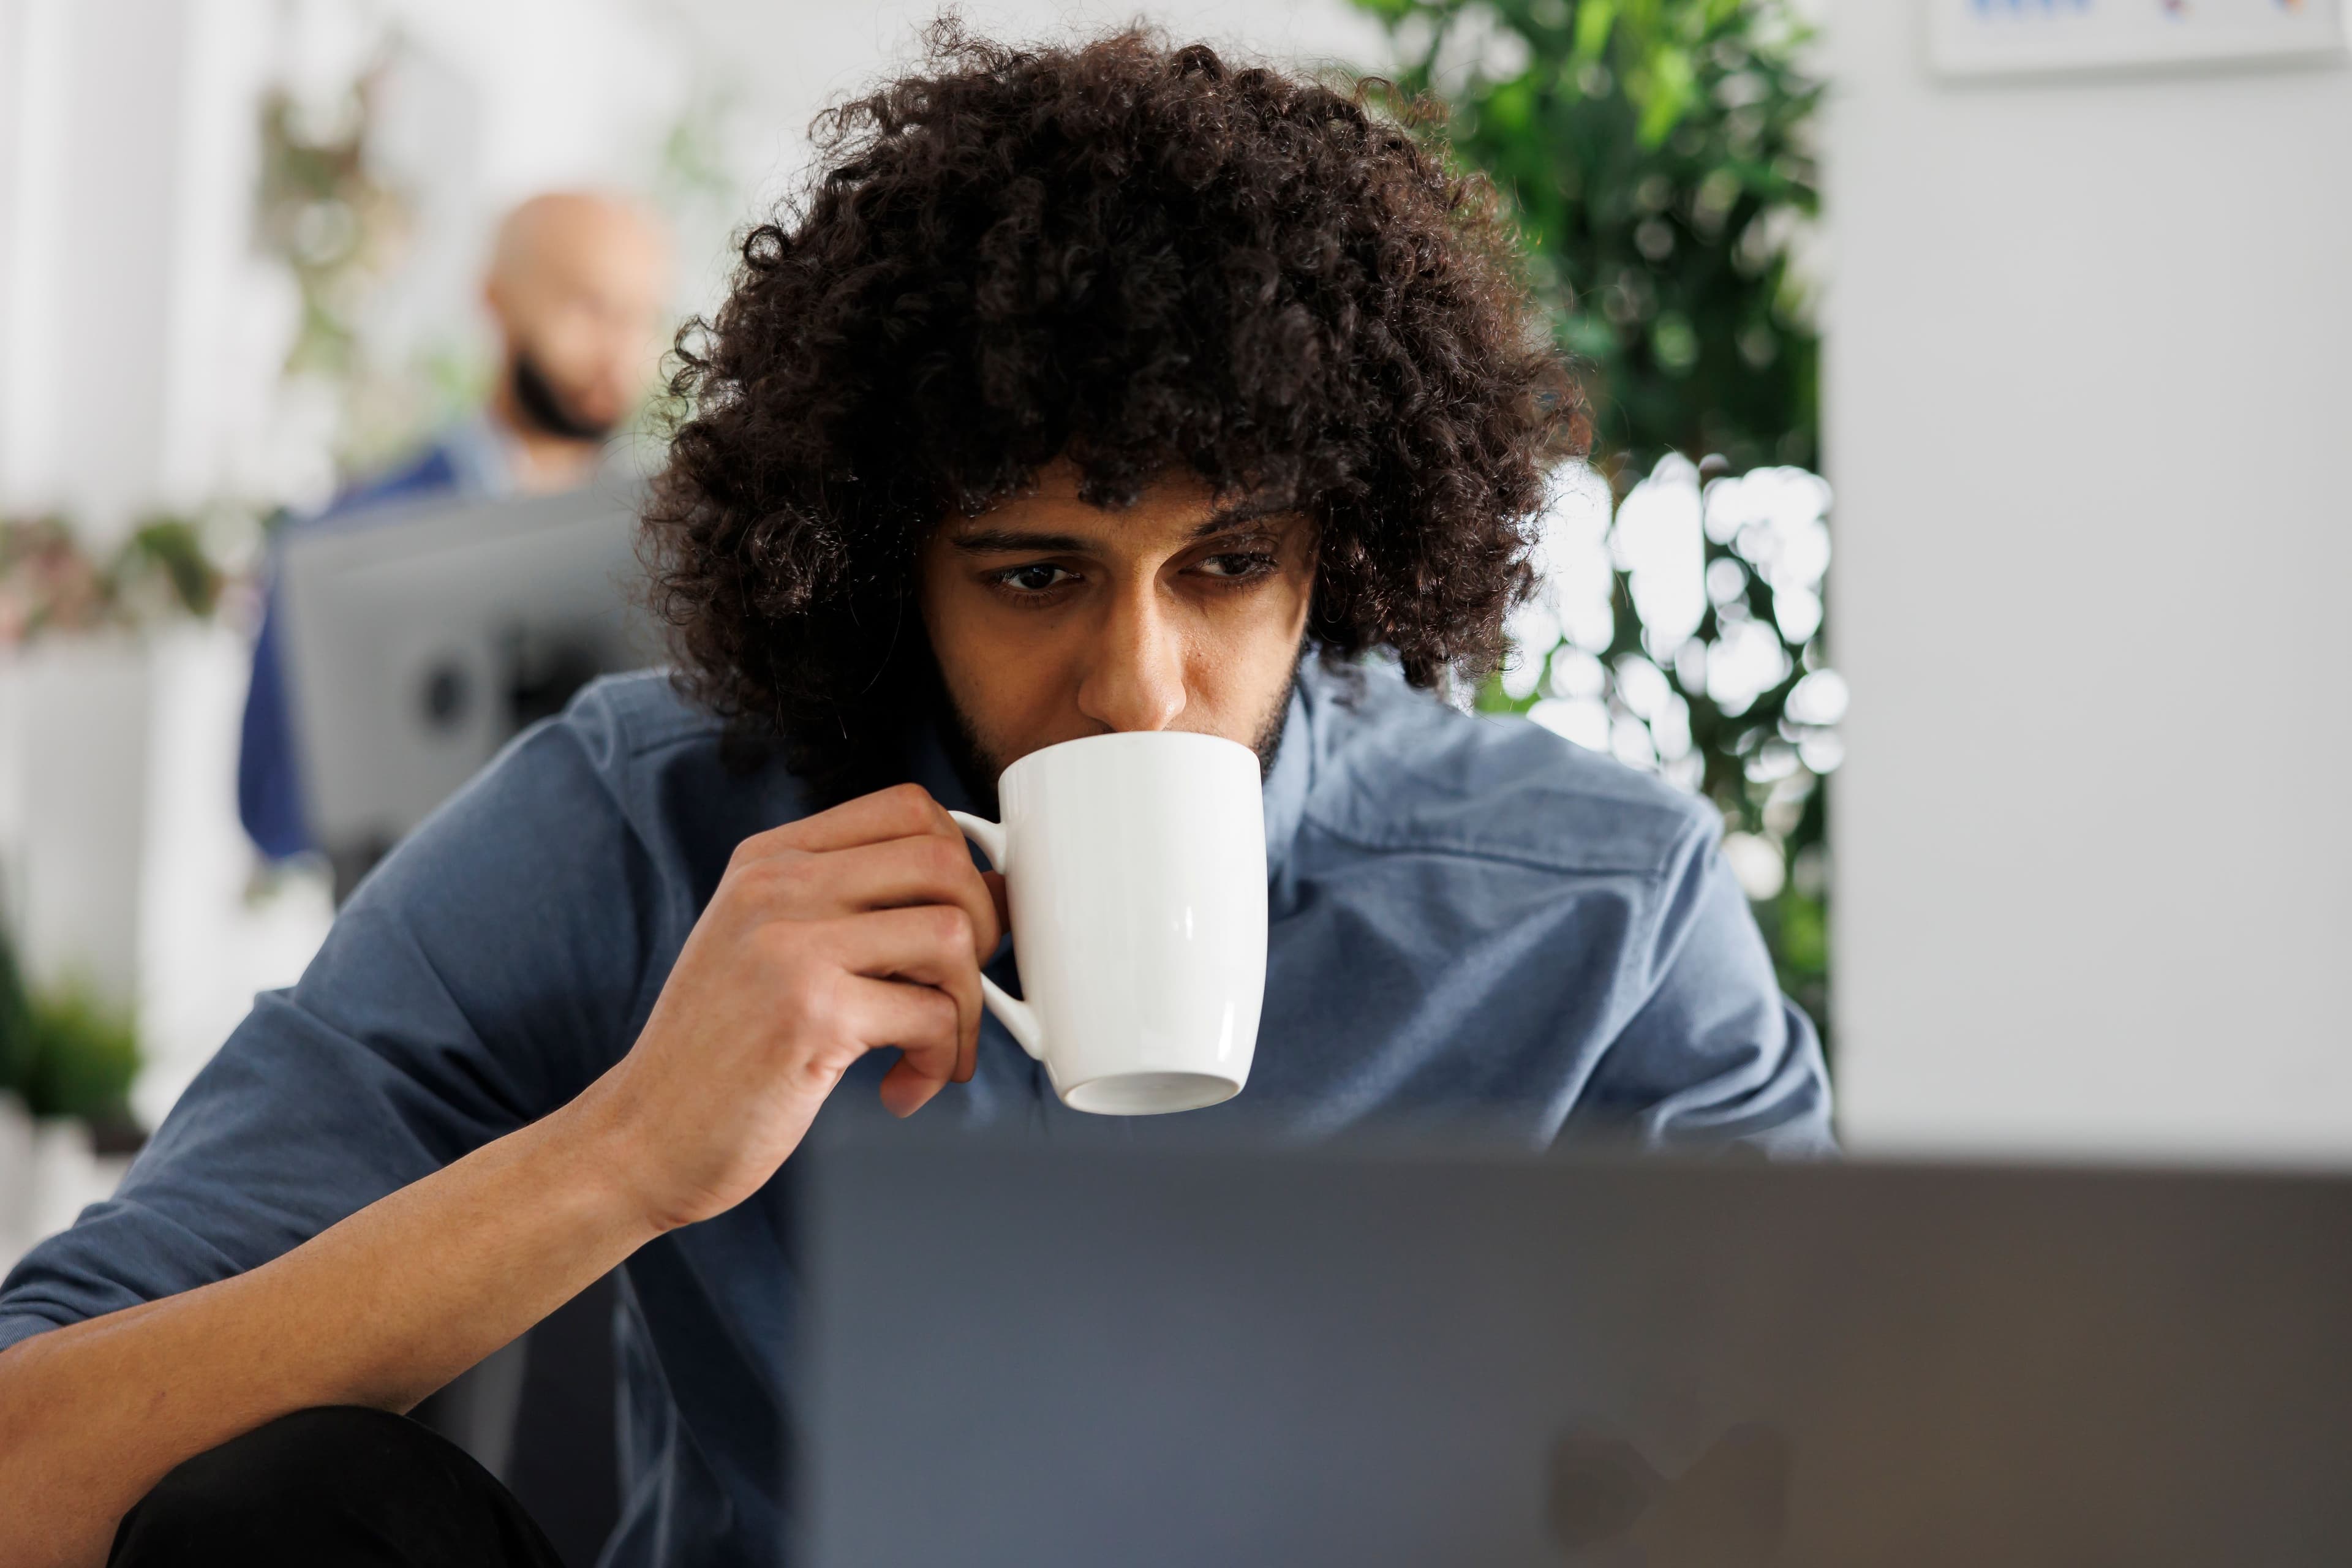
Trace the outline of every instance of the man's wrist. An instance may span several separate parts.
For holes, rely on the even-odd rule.
[[[529,1129],[539,1140],[538,1157],[550,1162],[551,1183],[584,1205],[583,1220],[598,1232],[613,1234],[632,1250],[674,1226],[663,1217],[658,1197],[646,1189],[642,1178],[648,1165],[635,1121],[625,1114],[621,1097],[608,1089],[608,1079],[600,1079],[573,1100]]]

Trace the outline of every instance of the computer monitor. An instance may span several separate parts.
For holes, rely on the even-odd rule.
[[[341,868],[370,864],[484,765],[525,724],[553,712],[593,677],[659,662],[660,637],[639,600],[643,572],[634,550],[643,485],[614,480],[562,494],[390,507],[297,531],[283,547],[278,594],[299,772],[310,831]]]
[[[1421,1152],[1007,1149],[931,1139],[915,1126],[819,1151],[793,1176],[803,1201],[795,1563],[1160,1568],[1217,1563],[1619,1568],[2057,1568],[2352,1563],[2352,1187],[2346,1176],[1824,1164],[1628,1163]]]

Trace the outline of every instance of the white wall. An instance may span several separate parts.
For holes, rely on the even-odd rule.
[[[72,504],[109,532],[155,489],[163,437],[164,385],[138,348],[169,333],[169,273],[152,258],[169,243],[179,205],[171,148],[184,100],[185,13],[164,0],[95,0],[78,7],[49,0],[19,0],[7,8],[7,207],[0,220],[5,237],[5,376],[0,390],[0,493],[19,505]],[[124,377],[105,360],[129,350],[142,374]],[[107,40],[128,34],[153,39],[149,48],[116,49]]]
[[[912,62],[921,27],[946,8],[934,0],[874,0],[852,6],[813,0],[677,0],[679,11],[733,63],[753,114],[748,139],[751,162],[777,173],[803,166],[809,121],[827,101],[859,91],[893,68]],[[1386,60],[1385,34],[1372,18],[1342,0],[968,0],[955,7],[972,35],[1013,42],[1058,41],[1141,19],[1162,27],[1180,41],[1203,41],[1307,68],[1342,61],[1361,68]]]
[[[1848,762],[1835,784],[1837,972],[1843,1126],[1856,1147],[2352,1161],[2352,71],[2336,68],[1944,85],[1926,74],[1919,5],[1840,0],[1830,17],[1837,95],[1827,148],[1832,243],[1825,447],[1839,499],[1832,651],[1853,683]]]

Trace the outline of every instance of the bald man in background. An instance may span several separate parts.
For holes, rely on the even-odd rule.
[[[577,192],[538,195],[514,209],[500,225],[482,294],[502,352],[499,373],[486,405],[396,468],[355,486],[302,528],[364,524],[369,513],[397,503],[556,491],[583,485],[596,475],[608,437],[635,413],[650,384],[664,340],[670,275],[667,240],[656,222],[635,204],[614,196]],[[239,812],[247,832],[266,857],[278,859],[313,847],[301,797],[287,671],[283,668],[273,585],[259,637],[243,722],[238,788]]]

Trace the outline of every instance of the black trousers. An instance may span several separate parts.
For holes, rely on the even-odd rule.
[[[121,1521],[108,1568],[564,1568],[554,1548],[512,1495],[463,1449],[417,1423],[377,1409],[337,1405],[297,1412],[188,1460],[173,1470]]]

